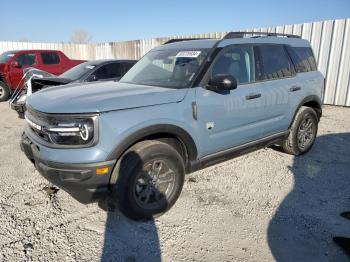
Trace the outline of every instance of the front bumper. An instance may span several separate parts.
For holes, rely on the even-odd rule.
[[[19,118],[24,119],[24,114],[26,110],[25,105],[26,104],[18,103],[14,102],[16,103],[11,103],[11,109],[15,110],[18,114],[18,116]]]
[[[86,164],[67,164],[50,162],[40,158],[40,148],[31,141],[24,132],[21,139],[21,148],[29,160],[32,161],[39,173],[49,181],[67,192],[78,201],[85,204],[93,202],[106,196],[109,190],[109,182],[112,171],[115,164],[115,160],[105,162]],[[108,173],[101,175],[96,175],[96,168],[107,167],[109,168]]]

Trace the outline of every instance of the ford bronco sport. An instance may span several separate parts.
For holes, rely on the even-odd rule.
[[[126,215],[134,219],[147,219],[165,212],[173,205],[179,196],[184,182],[184,175],[253,150],[272,145],[279,145],[289,154],[300,155],[308,151],[315,142],[324,90],[324,78],[317,68],[310,44],[296,36],[267,33],[241,33],[231,32],[222,39],[175,40],[155,48],[149,52],[118,82],[92,83],[66,88],[49,88],[38,92],[28,98],[25,116],[27,123],[21,142],[22,149],[43,176],[65,190],[82,203],[87,203],[105,196],[109,191]]]

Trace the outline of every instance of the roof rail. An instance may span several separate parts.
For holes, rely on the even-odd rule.
[[[265,32],[230,32],[226,34],[223,39],[241,38],[242,38],[246,35],[257,35],[252,37],[270,36],[281,36],[291,38],[301,38],[300,36],[296,35],[279,33]]]
[[[244,38],[245,35],[253,35],[252,38],[254,38],[264,36],[278,36],[290,38],[301,38],[300,36],[291,34],[276,33],[270,32],[256,32],[246,31],[248,32],[241,31],[243,32],[237,31],[239,32],[230,32],[225,35],[221,40],[227,39],[238,38]],[[162,44],[164,45],[177,42],[194,40],[213,39],[215,38],[178,38],[176,39],[171,39]]]
[[[171,39],[167,41],[164,43],[162,44],[164,45],[172,43],[184,41],[195,40],[211,39],[213,38],[179,38],[177,39]]]

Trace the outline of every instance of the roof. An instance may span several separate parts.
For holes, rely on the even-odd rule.
[[[6,52],[11,52],[15,53],[20,52],[38,52],[36,51],[45,52],[63,52],[59,50],[55,50],[41,49],[23,49],[21,50],[9,50]]]
[[[310,43],[306,40],[299,38],[280,37],[274,36],[264,36],[262,37],[248,37],[240,38],[218,39],[205,39],[187,40],[179,42],[176,42],[159,46],[154,49],[155,50],[187,49],[193,49],[197,48],[199,49],[212,48],[215,44],[219,43],[217,47],[224,47],[228,45],[237,44],[261,44],[265,43],[274,44],[285,44],[298,47],[309,47]]]

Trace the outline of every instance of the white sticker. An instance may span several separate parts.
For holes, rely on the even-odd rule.
[[[181,51],[175,56],[178,57],[194,58],[196,58],[200,55],[201,51]]]

